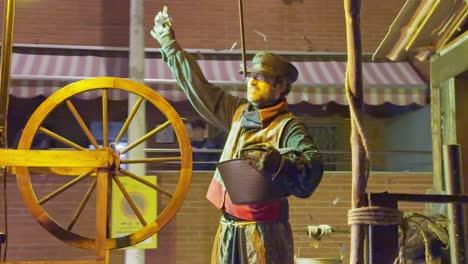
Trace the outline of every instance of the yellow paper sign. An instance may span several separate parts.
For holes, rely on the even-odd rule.
[[[140,230],[143,226],[124,196],[114,181],[112,187],[112,197],[111,230],[112,237],[121,237]],[[139,211],[147,223],[151,223],[156,219],[157,213],[157,191],[135,180],[128,177],[119,177],[119,179],[126,190],[137,207]],[[149,238],[131,247],[132,248],[148,249],[149,248],[157,248],[157,239],[156,234]],[[157,183],[157,176],[143,176],[145,180],[155,184]]]

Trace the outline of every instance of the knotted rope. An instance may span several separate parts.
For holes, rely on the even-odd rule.
[[[370,206],[366,207],[355,208],[348,211],[348,225],[397,225],[402,224],[403,214],[400,210],[384,207]]]

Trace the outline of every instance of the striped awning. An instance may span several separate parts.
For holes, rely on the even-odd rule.
[[[72,82],[97,76],[128,77],[128,58],[123,56],[87,54],[76,52],[69,54],[46,54],[14,53],[12,59],[12,82],[10,93],[16,97],[29,98],[41,95],[48,96],[62,87]],[[412,66],[406,62],[387,62],[383,63],[363,63],[364,102],[370,105],[378,105],[388,102],[395,105],[426,104],[427,85],[420,77]],[[299,77],[288,97],[288,101],[292,104],[303,102],[319,105],[335,102],[342,105],[347,105],[344,90],[344,78],[346,63],[334,61],[293,61],[299,72]],[[198,62],[208,80],[225,88],[235,95],[245,96],[245,84],[242,76],[239,72],[241,61],[225,59],[221,54],[218,59],[199,58]],[[182,101],[187,99],[177,86],[171,72],[165,62],[159,57],[147,57],[145,61],[145,83],[170,101]],[[127,94],[119,91],[108,94],[112,100],[122,100],[126,99]],[[92,91],[81,95],[81,99],[92,99],[101,95],[99,91]]]

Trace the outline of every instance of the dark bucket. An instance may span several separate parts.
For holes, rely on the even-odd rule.
[[[218,164],[218,169],[225,186],[233,203],[241,205],[244,204],[265,203],[285,197],[286,192],[281,182],[277,180],[275,181],[263,176],[258,170],[249,164],[247,159],[232,159],[234,160],[223,161]]]

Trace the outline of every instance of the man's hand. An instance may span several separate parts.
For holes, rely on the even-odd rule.
[[[241,152],[241,156],[250,160],[250,164],[258,169],[263,175],[272,179],[273,180],[275,179],[282,165],[283,159],[279,151],[275,148],[268,144],[262,143],[260,144],[256,144],[243,149]]]
[[[155,17],[154,22],[154,26],[152,30],[150,32],[151,36],[158,41],[161,46],[163,46],[168,43],[174,39],[174,33],[172,29],[171,19],[168,14],[167,12],[167,8],[168,7],[164,6],[162,11],[159,11]]]

